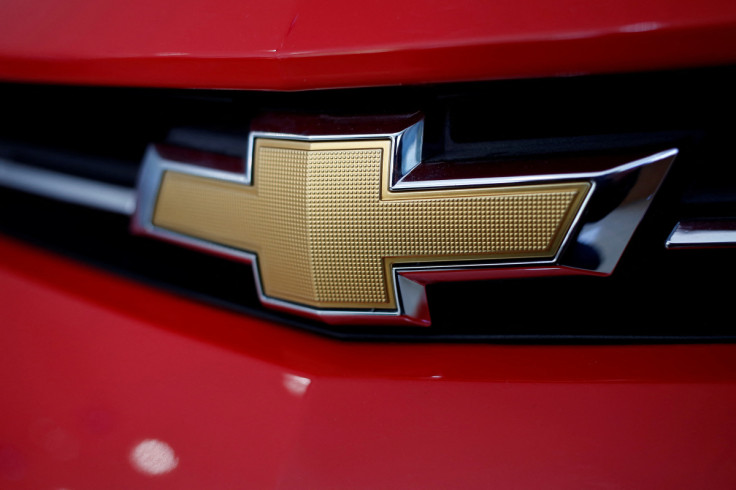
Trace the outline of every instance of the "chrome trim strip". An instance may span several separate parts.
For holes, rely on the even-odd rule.
[[[464,187],[482,187],[496,185],[526,184],[530,183],[575,180],[601,179],[613,173],[623,173],[676,154],[677,150],[671,149],[637,160],[621,165],[612,169],[596,172],[586,172],[551,174],[537,174],[509,177],[498,177],[431,180],[405,182],[400,179],[391,189],[392,191],[411,190],[421,190]]]
[[[594,182],[595,188],[590,200],[586,205],[586,214],[577,227],[575,235],[564,253],[560,256],[559,264],[606,275],[612,273],[666,175],[671,165],[678,153],[678,149],[669,149],[606,171],[590,174],[588,178]]]
[[[136,207],[136,190],[124,187],[26,165],[0,158],[0,185],[37,195],[101,210],[126,215],[132,215]]]
[[[695,219],[678,222],[666,242],[666,249],[712,248],[722,246],[736,246],[736,219]]]

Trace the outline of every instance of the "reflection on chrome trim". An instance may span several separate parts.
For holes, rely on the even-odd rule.
[[[654,196],[678,153],[678,149],[670,149],[603,172],[592,174],[588,177],[595,183],[595,188],[587,205],[585,215],[578,226],[576,235],[558,262],[563,265],[602,274],[612,273],[632,236],[648,208]]]
[[[704,248],[736,246],[736,219],[695,219],[680,222],[676,225],[666,242],[666,248],[671,249]]]
[[[392,186],[391,191],[412,190],[421,190],[466,187],[482,187],[496,185],[528,184],[541,182],[548,183],[559,181],[582,180],[605,178],[613,173],[622,173],[645,165],[668,155],[671,151],[677,153],[677,150],[667,150],[667,151],[629,162],[613,168],[595,172],[579,172],[557,173],[530,172],[523,175],[507,176],[502,177],[492,176],[481,178],[439,179],[416,181],[406,181],[401,179]],[[405,177],[406,171],[401,178]]]
[[[133,189],[56,172],[14,162],[4,159],[0,159],[0,185],[36,195],[110,212],[126,215],[132,215],[135,209],[136,197],[136,191]]]

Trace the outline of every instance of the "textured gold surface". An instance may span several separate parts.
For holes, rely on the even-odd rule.
[[[589,188],[588,183],[403,192],[390,192],[386,186],[391,141],[300,142],[270,139],[256,139],[252,187],[169,171],[164,174],[154,215],[154,225],[186,235],[256,253],[264,292],[269,297],[324,308],[396,308],[396,301],[390,271],[393,264],[522,258],[549,258],[556,254]]]

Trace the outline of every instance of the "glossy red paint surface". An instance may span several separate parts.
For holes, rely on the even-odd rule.
[[[736,3],[730,0],[613,0],[597,1],[569,0],[549,1],[422,0],[355,2],[276,0],[261,2],[188,0],[172,1],[124,0],[9,0],[0,4],[0,79],[8,80],[138,86],[270,89],[298,89],[418,83],[672,68],[732,63],[736,61]]]
[[[202,305],[101,272],[0,237],[0,340],[4,352],[0,359],[0,488],[481,488],[734,488],[736,447],[736,345],[609,346],[527,346],[351,343],[331,340]],[[131,456],[140,442],[153,439],[172,449],[176,467],[155,477],[140,471]]]

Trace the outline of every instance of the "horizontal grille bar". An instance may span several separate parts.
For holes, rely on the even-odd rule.
[[[132,215],[135,210],[136,200],[136,194],[134,189],[38,168],[9,161],[5,159],[0,159],[0,185],[45,197],[115,213],[126,215]]]

